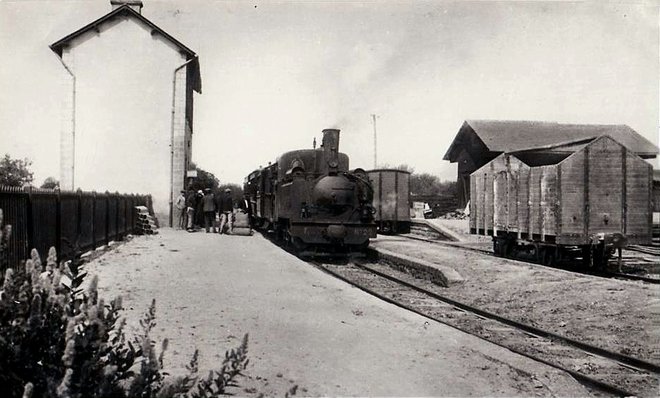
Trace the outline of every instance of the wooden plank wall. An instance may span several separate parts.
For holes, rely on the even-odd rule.
[[[542,169],[539,167],[530,168],[529,188],[528,186],[529,191],[530,215],[528,235],[532,235],[532,239],[540,239],[542,224],[541,218],[543,213],[541,206],[541,185]]]
[[[520,214],[524,217],[522,224],[526,225],[528,221],[527,212],[527,192],[524,193],[521,207],[520,188],[520,175],[524,176],[526,187],[526,180],[529,173],[529,167],[515,157],[508,155],[501,155],[496,158],[471,175],[470,227],[472,232],[487,235],[494,234],[498,232],[518,232],[520,227],[519,214],[519,208],[523,208]]]
[[[559,166],[561,177],[561,213],[560,218],[561,228],[561,232],[566,235],[574,235],[576,238],[584,234],[585,206],[585,168],[586,152],[582,151],[574,154],[562,162]]]
[[[530,228],[531,217],[530,214],[530,184],[531,172],[530,168],[521,168],[519,172],[518,179],[517,199],[518,205],[517,223],[518,229],[518,239],[531,239]]]
[[[622,187],[622,182],[624,177],[622,165],[622,147],[610,139],[599,139],[587,146],[589,159],[588,178],[588,195],[589,201],[588,219],[588,234],[595,233],[606,233],[623,232],[622,211],[624,205]]]
[[[497,231],[507,231],[508,227],[508,199],[509,195],[508,186],[509,175],[505,170],[493,172],[493,227],[492,225],[493,234],[497,235]]]
[[[496,234],[503,231],[517,233],[519,238],[570,244],[587,244],[591,235],[599,233],[622,233],[629,237],[629,243],[650,243],[652,216],[652,169],[650,165],[617,142],[606,136],[596,140],[558,164],[530,168],[513,156],[502,154],[471,175],[471,210],[470,227],[474,234]]]
[[[557,218],[559,205],[557,204],[558,192],[557,165],[540,166],[541,173],[540,182],[541,201],[540,205],[541,219],[541,231],[533,231],[533,233],[540,233],[542,240],[546,240],[549,236],[556,236],[558,232],[558,225]]]
[[[396,172],[397,184],[397,220],[402,221],[410,221],[410,182],[409,184],[410,175],[409,173],[401,172]]]
[[[470,209],[469,226],[471,233],[478,233],[477,229],[479,224],[478,218],[481,213],[476,210],[480,207],[480,200],[481,198],[477,189],[481,176],[477,174],[470,175]]]
[[[649,204],[649,198],[652,194],[652,166],[642,159],[629,152],[626,156],[626,235],[629,239],[629,243],[633,244],[648,243],[651,241],[652,216],[652,204]]]
[[[650,239],[650,180],[652,173],[652,167],[642,159],[609,137],[601,137],[560,163],[560,195],[561,201],[560,216],[561,228],[560,243],[573,244],[587,244],[591,235],[602,233],[621,233],[629,237],[629,243],[648,243]]]

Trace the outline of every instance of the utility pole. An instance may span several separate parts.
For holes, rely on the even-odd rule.
[[[375,114],[371,114],[372,119],[373,123],[374,137],[374,169],[378,168],[377,167],[377,139],[376,120],[376,116]]]

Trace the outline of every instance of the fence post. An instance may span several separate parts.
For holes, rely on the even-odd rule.
[[[131,230],[134,235],[135,231],[135,223],[136,219],[135,214],[135,206],[137,205],[136,196],[133,192],[131,195]]]
[[[96,231],[96,206],[97,196],[96,191],[92,191],[92,211],[91,215],[92,215],[91,219],[92,219],[91,225],[92,235],[92,249],[96,249],[96,235],[95,237]]]
[[[28,217],[27,224],[28,228],[27,239],[28,243],[27,252],[29,258],[31,250],[34,247],[34,227],[35,229],[34,223],[34,219],[32,201],[32,187],[30,186],[27,190],[27,219]]]
[[[75,256],[77,254],[76,251],[81,249],[77,246],[81,245],[82,227],[82,191],[79,187],[76,192],[77,202],[77,212],[76,241],[70,243],[73,245],[72,249],[73,251],[72,256]]]
[[[114,239],[118,241],[122,239],[119,238],[122,236],[120,231],[119,220],[120,219],[119,214],[119,194],[116,190],[115,195],[115,235]]]
[[[56,239],[56,243],[55,245],[57,252],[58,259],[63,259],[62,246],[61,239],[62,241],[61,234],[61,227],[62,229],[61,221],[62,211],[61,196],[61,192],[59,188],[56,191],[56,234],[55,232]]]
[[[110,202],[109,197],[109,193],[106,189],[105,196],[105,205],[106,209],[105,216],[105,245],[107,246],[109,243],[109,224],[110,214],[109,210]]]
[[[130,230],[130,222],[128,217],[129,213],[129,199],[127,194],[123,196],[124,204],[125,202],[124,211],[124,234],[127,235],[133,232],[129,232]]]

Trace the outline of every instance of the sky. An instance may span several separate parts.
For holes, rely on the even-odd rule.
[[[448,181],[456,178],[455,166],[441,159],[465,119],[532,120],[573,123],[626,124],[657,145],[659,117],[659,9],[656,1],[597,2],[469,1],[213,1],[207,0],[161,1],[144,0],[142,14],[199,55],[202,79],[202,95],[195,94],[193,161],[225,182],[241,183],[246,175],[288,150],[311,148],[314,137],[320,142],[322,128],[341,128],[340,149],[351,157],[351,167],[374,168],[374,127],[371,115],[376,115],[377,166],[407,164],[419,172],[428,172]],[[0,0],[0,153],[32,160],[36,184],[59,173],[59,140],[62,64],[47,46],[112,10],[109,0],[68,1]]]

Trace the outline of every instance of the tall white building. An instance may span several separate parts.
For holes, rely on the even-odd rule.
[[[171,223],[172,202],[184,186],[186,171],[191,160],[191,146],[193,127],[193,90],[201,94],[201,80],[198,56],[190,49],[168,34],[141,14],[143,2],[111,0],[112,11],[49,46],[62,60],[64,89],[60,152],[60,181],[62,189],[77,189],[129,193],[152,194],[154,209],[162,225]]]

